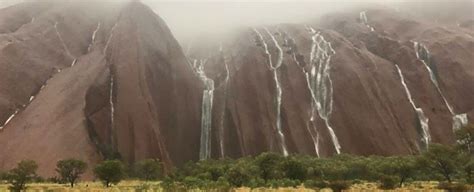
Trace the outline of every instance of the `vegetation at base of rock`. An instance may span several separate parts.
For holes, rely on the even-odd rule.
[[[418,155],[385,157],[379,156],[360,156],[344,154],[318,158],[313,156],[301,155],[294,155],[284,156],[274,153],[263,153],[254,157],[246,157],[235,159],[206,160],[195,162],[188,162],[184,166],[173,169],[167,175],[163,175],[163,167],[159,159],[145,159],[127,167],[119,160],[106,160],[96,165],[93,171],[96,177],[107,187],[114,185],[127,178],[135,178],[146,182],[140,185],[139,189],[148,189],[148,181],[158,181],[164,191],[182,191],[198,189],[206,191],[228,191],[233,188],[246,187],[253,189],[257,188],[304,187],[317,190],[327,188],[337,191],[348,189],[354,184],[365,183],[375,183],[381,189],[393,189],[401,187],[409,183],[432,181],[440,181],[436,188],[451,191],[460,191],[474,189],[472,185],[473,180],[474,160],[471,146],[474,134],[465,130],[473,127],[469,126],[456,131],[456,135],[461,140],[454,146],[431,144],[427,150]],[[46,180],[36,176],[37,164],[33,161],[23,161],[15,168],[5,174],[0,174],[4,180],[8,180],[11,185],[10,190],[15,191],[23,190],[28,182],[52,181],[59,182],[69,182],[72,187],[81,174],[86,171],[87,166],[83,161],[72,159],[67,159],[57,162],[58,178],[51,178]]]
[[[59,175],[60,176],[62,181],[67,182],[69,183],[71,187],[74,187],[74,185],[80,177],[86,170],[87,169],[87,165],[88,164],[83,161],[75,159],[64,159],[66,160],[61,160],[57,162],[57,166],[56,171]]]
[[[135,164],[135,165],[132,171],[133,175],[140,179],[140,180],[149,181],[158,180],[162,175],[162,167],[161,162],[157,159],[145,159]]]
[[[35,161],[29,160],[25,160],[18,163],[16,168],[14,168],[7,173],[6,177],[8,182],[11,186],[9,187],[10,191],[14,192],[18,192],[23,191],[26,189],[26,184],[29,182],[33,181],[36,176],[37,178],[36,171],[38,168],[38,166]]]
[[[112,184],[116,184],[120,182],[121,180],[125,178],[125,167],[121,161],[117,160],[107,160],[100,163],[95,167],[94,172],[94,173],[98,179],[102,181],[102,182],[106,187],[110,187]]]

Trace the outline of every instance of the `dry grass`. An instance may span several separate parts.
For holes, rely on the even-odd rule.
[[[159,182],[147,182],[147,183],[139,181],[123,181],[116,186],[109,188],[104,188],[100,182],[86,182],[80,183],[73,188],[69,188],[68,185],[43,183],[30,184],[28,187],[27,192],[160,192],[162,191],[159,186]],[[402,192],[440,192],[443,190],[436,190],[437,182],[414,182],[402,188],[391,191]],[[313,190],[301,187],[297,188],[291,188],[269,189],[261,188],[255,189],[243,188],[235,189],[234,192],[312,192]],[[378,189],[376,183],[365,183],[361,184],[354,184],[348,192],[368,191],[372,192],[383,191]],[[7,192],[8,185],[4,184],[0,184],[0,192]],[[323,189],[322,192],[331,192],[331,189]],[[193,190],[197,192],[201,190]]]

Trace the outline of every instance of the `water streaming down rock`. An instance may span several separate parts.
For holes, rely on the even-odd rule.
[[[89,45],[87,50],[89,51],[87,52],[90,52],[93,45],[94,45],[97,32],[99,31],[101,24],[100,22],[99,22],[96,28],[92,34],[91,41],[91,43]]]
[[[427,149],[431,141],[431,137],[428,123],[429,121],[428,117],[425,115],[422,109],[417,107],[413,99],[410,91],[405,81],[405,79],[401,70],[398,65],[395,65],[401,82],[404,88],[409,101],[416,113],[419,121],[419,125],[421,129],[421,141],[424,145],[422,149]]]
[[[279,73],[278,69],[281,67],[283,60],[283,54],[284,54],[282,49],[275,37],[267,28],[264,28],[267,33],[271,38],[277,48],[278,52],[278,59],[276,65],[272,65],[271,67],[273,72],[274,79],[276,87],[276,112],[277,110],[276,118],[277,116],[276,124],[277,130],[281,145],[284,157],[288,155],[288,149],[287,151],[285,136],[282,130],[281,120],[282,96],[282,92],[281,83],[279,79]]]
[[[57,36],[61,43],[68,56],[73,59],[74,59],[76,58],[72,55],[64,41],[57,27],[58,23],[59,22],[55,22],[54,26],[56,34],[57,34]]]
[[[109,36],[107,40],[106,44],[103,50],[104,55],[108,49],[109,45],[114,34],[114,32],[118,24],[118,22],[116,22],[110,31]]]
[[[363,11],[359,13],[359,18],[362,23],[366,25],[366,27],[368,27],[371,31],[375,31],[374,27],[373,27],[369,25],[366,11]]]
[[[220,106],[222,107],[221,112],[220,122],[219,129],[219,139],[220,151],[220,155],[223,159],[225,157],[225,153],[224,140],[225,139],[224,134],[224,129],[226,113],[226,108],[227,94],[230,75],[229,67],[222,46],[222,44],[220,44],[219,50],[224,64],[226,73],[226,77],[224,81],[224,95],[223,100],[224,98],[223,104]]]
[[[437,76],[434,71],[436,71],[432,68],[434,67],[431,61],[431,56],[429,51],[426,46],[420,43],[415,41],[414,43],[414,47],[417,58],[422,62],[428,72],[430,76],[431,81],[435,87],[436,87],[437,91],[442,98],[452,116],[453,123],[452,126],[453,130],[456,130],[468,124],[468,121],[467,114],[457,114],[455,113],[453,108],[449,103],[441,90]]]
[[[110,133],[111,131],[110,138],[110,142],[111,142],[113,147],[115,147],[115,133],[114,129],[115,121],[114,116],[115,112],[114,95],[114,85],[115,81],[114,76],[111,69],[110,67],[110,79],[109,96],[110,114]]]
[[[314,99],[314,92],[312,91],[311,84],[307,75],[308,75],[307,71],[297,58],[298,51],[296,47],[296,44],[294,39],[288,36],[285,40],[285,44],[290,47],[290,51],[292,55],[294,61],[297,65],[302,71],[305,76],[306,84],[311,96],[310,101],[310,102],[312,106],[311,110],[309,113],[309,118],[306,123],[306,129],[307,131],[310,135],[312,142],[313,143],[315,152],[318,157],[320,157],[319,142],[319,132],[314,122],[314,110],[313,105],[315,100]],[[309,26],[306,26],[307,30],[309,30]]]
[[[19,112],[18,108],[5,122],[0,128],[1,131],[15,116],[19,113]]]
[[[312,35],[312,43],[310,57],[310,63],[311,71],[305,73],[306,77],[313,101],[312,104],[312,108],[311,121],[314,121],[316,112],[318,113],[321,119],[323,119],[328,129],[337,154],[340,154],[341,148],[339,141],[334,131],[329,122],[332,111],[333,99],[333,92],[332,81],[330,77],[330,66],[331,56],[336,53],[332,47],[330,42],[326,41],[320,32],[316,32],[313,28],[309,28],[310,32]]]
[[[204,83],[205,87],[203,91],[202,103],[201,110],[201,128],[200,147],[200,151],[199,156],[200,160],[205,160],[211,158],[211,139],[210,134],[211,136],[212,116],[213,101],[214,91],[214,81],[206,76],[204,69],[204,65],[206,62],[206,60],[199,60],[199,64],[197,60],[194,60],[193,64],[195,72],[198,74],[202,82]]]
[[[276,127],[281,148],[283,155],[286,156],[288,155],[288,151],[286,146],[285,137],[281,127],[281,109],[282,91],[278,75],[278,70],[281,65],[282,65],[283,59],[283,51],[281,47],[279,45],[276,39],[267,28],[263,28],[271,38],[278,50],[278,59],[276,65],[274,65],[272,61],[271,54],[268,49],[268,45],[264,39],[262,34],[256,29],[254,27],[254,31],[257,35],[259,39],[262,43],[264,47],[265,51],[266,54],[268,58],[269,66],[273,73],[273,77],[275,82],[276,92]]]

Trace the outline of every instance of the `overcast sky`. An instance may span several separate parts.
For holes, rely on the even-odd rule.
[[[202,34],[209,35],[209,33],[220,33],[244,26],[252,26],[266,24],[289,23],[302,22],[316,18],[329,12],[348,10],[358,6],[375,5],[373,4],[390,6],[405,1],[420,4],[421,7],[439,2],[448,2],[450,3],[461,0],[140,0],[148,5],[159,15],[164,19],[177,39],[183,42],[191,38]],[[34,0],[0,0],[0,7],[23,1],[36,1]],[[128,0],[89,0],[92,1],[126,1]]]

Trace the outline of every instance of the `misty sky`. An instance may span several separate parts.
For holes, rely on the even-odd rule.
[[[234,30],[239,27],[246,26],[252,26],[265,24],[294,23],[303,22],[315,19],[330,12],[347,10],[356,7],[366,7],[367,5],[392,6],[401,2],[407,2],[419,4],[423,9],[427,5],[443,2],[450,4],[456,4],[455,1],[467,1],[465,0],[140,0],[151,7],[156,13],[162,17],[170,28],[177,39],[182,42],[189,40],[197,36],[206,35],[221,34],[225,32]],[[0,0],[0,8],[5,6],[24,1],[35,1],[33,0]],[[102,0],[105,1],[128,1],[126,0]],[[100,0],[89,0],[92,1],[102,1]]]
[[[366,0],[362,1],[350,0],[325,1],[317,0],[260,0],[256,1],[244,0],[183,0],[171,1],[163,0],[159,1],[145,0],[144,2],[150,6],[159,15],[165,20],[178,40],[188,40],[194,36],[199,36],[199,34],[220,33],[243,26],[249,26],[265,24],[287,23],[301,22],[316,18],[321,15],[330,12],[346,9],[363,4],[372,4],[376,2],[379,4],[389,3],[394,1],[385,1],[381,0],[375,1]]]

